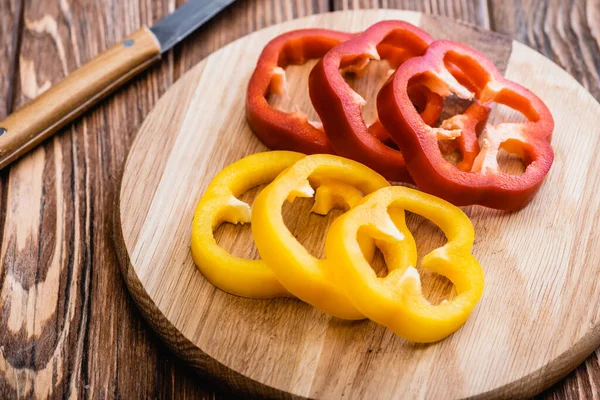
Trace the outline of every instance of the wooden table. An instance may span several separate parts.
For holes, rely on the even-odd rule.
[[[119,272],[111,239],[113,202],[123,162],[141,122],[159,98],[179,76],[211,52],[252,31],[293,18],[333,10],[361,7],[403,8],[447,16],[513,36],[563,66],[600,101],[600,0],[554,1],[483,0],[370,0],[240,0],[165,57],[161,65],[151,69],[44,145],[0,175],[0,398],[37,397],[164,398],[168,397],[187,398],[222,397],[228,393],[209,380],[196,376],[170,353],[146,325],[128,295]],[[140,1],[4,0],[0,3],[0,118],[14,110],[144,23],[149,25],[181,4],[172,0]],[[547,398],[589,398],[600,394],[600,352],[596,352],[580,367],[541,396]]]

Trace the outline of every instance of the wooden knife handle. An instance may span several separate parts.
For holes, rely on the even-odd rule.
[[[84,111],[160,58],[160,46],[154,35],[147,27],[143,27],[119,43],[98,56],[34,99],[0,122],[0,169],[5,167],[76,118]]]

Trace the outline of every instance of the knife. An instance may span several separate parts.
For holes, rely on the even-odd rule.
[[[236,0],[189,0],[189,1],[151,27],[143,27],[75,71],[39,96],[32,100],[0,122],[0,169],[5,167],[55,133],[103,98],[160,59],[163,54]]]

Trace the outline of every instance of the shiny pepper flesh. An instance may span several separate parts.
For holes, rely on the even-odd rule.
[[[281,211],[283,203],[287,200],[292,201],[297,197],[313,197],[314,190],[310,183],[318,188],[333,180],[357,188],[364,195],[390,185],[386,179],[366,166],[348,159],[331,155],[311,155],[300,160],[282,173],[258,195],[253,206],[252,223],[252,232],[258,250],[262,258],[272,270],[275,276],[288,291],[300,299],[333,316],[345,319],[364,319],[364,315],[356,309],[340,286],[333,282],[328,273],[327,260],[316,259],[302,246],[285,225]],[[373,255],[374,245],[372,239],[360,245],[361,238],[369,238],[359,234],[357,241],[361,257],[370,260]],[[403,241],[403,249],[408,254],[416,251]]]
[[[279,282],[269,267],[261,260],[251,260],[234,256],[218,245],[213,233],[222,223],[243,224],[251,221],[251,207],[237,197],[252,187],[271,182],[281,172],[303,158],[304,154],[286,151],[273,151],[250,155],[226,167],[215,176],[206,189],[196,208],[192,224],[191,249],[193,260],[203,274],[212,284],[229,293],[249,298],[270,298],[291,295]],[[362,198],[362,194],[355,188],[340,182],[324,182],[316,191],[313,213],[327,214],[333,207],[348,208]],[[365,246],[365,253],[372,259],[374,248]]]
[[[334,221],[326,238],[326,257],[335,283],[348,297],[356,308],[368,318],[387,327],[403,338],[417,342],[433,342],[445,338],[463,325],[483,293],[484,275],[479,263],[471,253],[474,237],[474,229],[468,217],[458,208],[443,200],[410,188],[395,186],[381,189],[367,196],[351,210]],[[456,295],[452,300],[433,305],[422,294],[419,274],[415,268],[416,256],[406,254],[405,248],[414,247],[414,239],[404,231],[391,229],[395,226],[404,226],[398,219],[398,213],[403,210],[416,213],[432,221],[443,231],[448,240],[446,244],[424,256],[422,260],[422,267],[446,277],[455,285]],[[377,245],[383,253],[389,272],[387,277],[378,278],[369,263],[361,254],[355,238],[361,231],[376,240]],[[391,215],[396,219],[392,225]]]
[[[292,113],[288,113],[268,105],[267,97],[270,93],[282,95],[287,93],[286,74],[285,68],[290,65],[304,64],[308,59],[321,57],[331,48],[353,36],[349,33],[323,29],[302,29],[285,33],[276,37],[267,44],[260,55],[255,69],[249,81],[246,96],[246,111],[248,123],[255,134],[265,145],[272,149],[285,150],[292,150],[308,154],[319,153],[333,153],[328,138],[320,127],[320,123],[309,121],[306,114],[298,110]]]
[[[514,211],[528,204],[539,189],[553,162],[554,153],[550,143],[554,127],[554,121],[548,108],[541,99],[524,87],[505,78],[487,57],[466,45],[446,40],[432,42],[423,56],[412,58],[399,67],[394,75],[384,85],[378,94],[377,103],[378,114],[382,123],[405,156],[406,165],[417,186],[422,190],[445,199],[456,205],[469,205],[476,204],[498,209]],[[461,98],[475,101],[465,113],[456,115],[443,122],[440,127],[433,128],[424,122],[415,110],[405,106],[410,100],[408,88],[416,80],[441,96],[445,97],[455,94]],[[522,114],[527,121],[521,122],[508,122],[484,126],[492,102],[502,104]],[[527,166],[523,174],[513,175],[503,172],[499,167],[497,157],[501,149],[521,157]],[[439,140],[446,141],[457,140],[463,156],[462,162],[456,166],[446,160],[440,150]],[[454,67],[462,72],[457,74]]]

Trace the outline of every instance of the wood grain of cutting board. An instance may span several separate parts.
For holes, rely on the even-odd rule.
[[[280,24],[254,33],[215,52],[186,74],[165,95],[143,123],[124,168],[122,184],[115,210],[115,241],[127,286],[148,322],[174,351],[202,373],[215,376],[243,393],[281,397],[339,398],[400,398],[525,397],[539,392],[572,370],[600,345],[600,248],[599,141],[600,105],[569,74],[538,53],[503,36],[446,19],[397,10],[359,10],[317,15]],[[251,133],[245,119],[244,96],[247,83],[262,47],[277,34],[293,29],[316,26],[357,32],[382,19],[403,19],[423,28],[434,37],[462,41],[487,54],[509,79],[519,82],[539,95],[552,111],[556,124],[552,142],[556,158],[543,187],[529,206],[513,214],[476,206],[462,208],[472,220],[477,233],[473,251],[487,274],[484,295],[465,326],[443,341],[425,346],[408,342],[370,321],[350,322],[334,319],[294,299],[259,300],[243,299],[220,291],[205,280],[193,263],[189,248],[192,216],[197,202],[212,177],[225,166],[249,154],[267,150]],[[326,227],[339,212],[325,217],[309,214],[311,200],[302,200],[282,208],[288,227],[309,250],[321,257]],[[291,111],[296,105],[315,119],[305,84],[310,65],[288,68],[291,97],[270,99],[271,103]],[[225,224],[215,232],[219,243],[235,255],[258,258],[248,227]],[[407,222],[415,237],[420,257],[444,243],[443,235],[431,223],[411,214]],[[385,76],[386,65],[374,63],[366,77],[350,84],[368,100],[373,99]],[[452,284],[421,269],[425,294],[435,303],[452,296]],[[519,120],[518,115],[498,106],[489,122]],[[507,158],[505,167],[518,174],[519,162]],[[365,108],[365,120],[374,120],[375,112],[372,103]],[[258,189],[241,196],[242,200],[251,202]],[[380,256],[374,268],[383,269]]]

